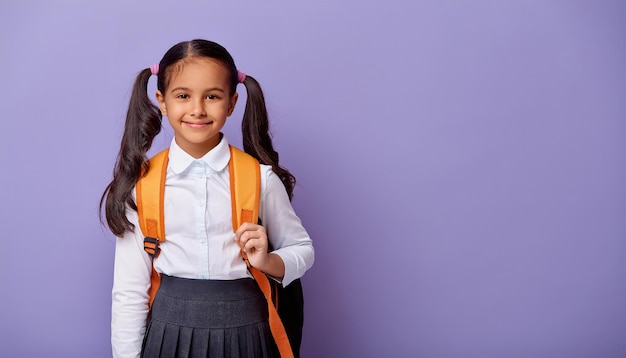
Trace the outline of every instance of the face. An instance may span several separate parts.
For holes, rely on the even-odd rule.
[[[179,69],[174,67],[164,94],[157,90],[156,95],[162,114],[168,117],[169,122],[173,129],[176,142],[181,148],[195,158],[200,158],[218,144],[220,140],[220,132],[226,121],[227,117],[231,115],[237,100],[237,93],[230,97],[230,83],[227,70],[221,63],[210,59],[193,59],[183,64]]]

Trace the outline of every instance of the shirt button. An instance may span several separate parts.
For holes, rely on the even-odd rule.
[[[199,202],[198,205],[199,207],[203,207],[204,206],[204,202]]]

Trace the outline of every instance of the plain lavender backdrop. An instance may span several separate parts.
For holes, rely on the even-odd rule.
[[[131,1],[42,1],[0,2],[0,171],[0,355],[4,357],[110,357],[109,330],[114,239],[98,225],[97,203],[110,176],[120,138],[130,87],[136,72],[156,62],[173,43],[198,37],[213,39],[229,48],[240,68],[256,77],[266,91],[276,144],[284,164],[299,178],[294,205],[315,240],[316,264],[304,279],[307,310],[302,357],[625,357],[626,347],[626,1],[338,1]],[[232,142],[239,143],[240,106],[225,130]],[[160,149],[169,143],[172,133],[168,130],[154,142]]]

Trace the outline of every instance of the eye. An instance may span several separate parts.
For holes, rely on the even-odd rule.
[[[183,99],[187,99],[190,97],[187,94],[183,93],[179,94],[175,97],[178,98]]]
[[[206,96],[206,98],[211,100],[218,99],[220,98],[218,96],[213,94],[210,94]]]

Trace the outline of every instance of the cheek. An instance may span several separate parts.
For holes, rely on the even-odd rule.
[[[173,128],[177,127],[174,125],[176,125],[176,121],[175,121],[168,116],[167,118],[168,122],[172,128]]]
[[[163,113],[169,117],[173,117],[175,118],[181,116],[185,111],[184,107],[183,107],[179,104],[173,103],[169,103],[171,104],[166,104],[167,114]]]
[[[172,113],[175,108],[173,105],[167,103],[167,101],[161,102],[159,107],[163,116],[167,116]]]

